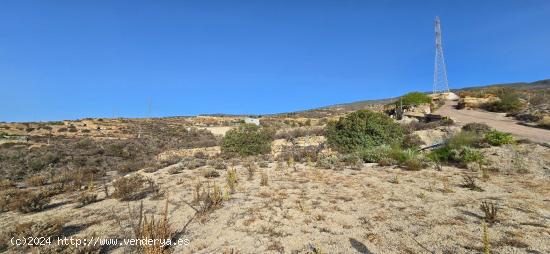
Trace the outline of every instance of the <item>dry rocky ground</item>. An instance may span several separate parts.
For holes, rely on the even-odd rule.
[[[152,214],[159,225],[169,225],[168,231],[173,239],[187,239],[187,244],[167,248],[174,253],[482,253],[487,246],[484,242],[484,223],[488,244],[493,253],[550,253],[550,148],[539,144],[523,143],[480,149],[487,159],[488,174],[484,174],[474,167],[470,169],[447,166],[439,168],[433,165],[419,171],[409,171],[397,166],[384,166],[373,163],[354,164],[336,163],[329,169],[314,162],[296,162],[289,160],[277,160],[277,155],[290,145],[303,146],[323,144],[325,140],[321,135],[287,140],[279,139],[273,142],[273,155],[231,159],[221,158],[219,146],[167,150],[155,157],[158,168],[147,167],[121,176],[111,169],[102,179],[106,181],[92,180],[79,191],[67,192],[55,195],[43,211],[27,213],[8,211],[0,213],[0,225],[3,237],[2,248],[7,253],[26,253],[39,250],[43,253],[89,253],[100,252],[125,253],[144,252],[141,248],[129,246],[60,246],[20,247],[10,245],[9,239],[18,232],[72,237],[84,239],[92,237],[122,239],[135,237],[134,226],[140,210],[151,220]],[[112,196],[119,177],[130,178],[136,175],[143,175],[153,186],[142,197],[126,201]],[[457,131],[457,126],[418,131],[419,136],[429,144]],[[484,201],[499,208],[494,222],[485,224],[486,215],[479,207]],[[96,201],[81,206],[77,200],[82,193],[96,195]],[[201,191],[211,194],[219,188],[219,198],[207,204]],[[189,167],[189,161],[202,160],[208,163]],[[323,148],[323,153],[331,154],[330,149]],[[167,204],[167,217],[163,216]],[[221,126],[223,134],[228,130]],[[230,182],[235,183],[232,191]]]

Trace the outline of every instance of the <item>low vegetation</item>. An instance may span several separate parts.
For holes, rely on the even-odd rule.
[[[403,138],[403,129],[388,116],[382,113],[365,110],[359,110],[339,119],[340,120],[328,123],[325,131],[328,145],[341,152],[353,152],[362,149],[366,149],[382,145],[387,145],[401,142]]]
[[[500,100],[484,105],[484,108],[490,111],[497,112],[505,112],[509,113],[518,111],[525,106],[521,99],[520,94],[513,90],[504,88],[496,91],[496,94]]]
[[[274,134],[272,130],[251,124],[243,124],[238,127],[227,132],[222,141],[221,147],[222,153],[232,156],[247,156],[270,153],[271,149],[271,143]]]
[[[432,101],[431,96],[430,98],[427,94],[420,92],[411,92],[406,94],[401,97],[395,102],[397,106],[401,105],[401,104],[405,106],[414,106],[422,104],[430,104]]]

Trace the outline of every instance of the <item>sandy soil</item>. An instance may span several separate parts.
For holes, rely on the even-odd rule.
[[[359,170],[344,168],[337,170],[317,169],[313,165],[299,164],[288,166],[272,161],[266,169],[259,168],[252,179],[248,179],[247,170],[241,165],[236,165],[239,180],[236,193],[228,194],[223,206],[202,219],[195,218],[185,226],[196,212],[185,202],[192,202],[194,185],[199,181],[209,185],[225,186],[227,172],[219,169],[220,177],[212,179],[203,178],[202,169],[186,170],[178,174],[170,174],[170,166],[153,173],[137,172],[156,180],[167,194],[161,199],[144,198],[145,211],[158,216],[162,213],[165,201],[168,196],[170,219],[173,229],[182,232],[178,237],[189,239],[190,245],[174,247],[174,253],[238,253],[311,253],[482,253],[482,221],[484,216],[479,207],[482,201],[487,200],[499,204],[499,221],[488,228],[490,242],[494,253],[550,253],[550,152],[540,145],[521,145],[523,150],[532,152],[525,158],[533,163],[531,172],[518,173],[511,170],[491,173],[489,179],[482,181],[480,173],[453,167],[443,167],[442,171],[427,169],[420,171],[405,171],[397,167],[382,167],[375,164],[366,164]],[[104,237],[130,237],[120,228],[127,228],[128,207],[139,207],[139,201],[123,202],[111,198],[104,199],[98,187],[99,202],[77,209],[70,196],[57,197],[51,209],[35,214],[4,213],[0,217],[0,228],[7,229],[17,222],[37,221],[58,216],[69,218],[68,226],[74,229],[74,237],[85,237],[95,234]],[[462,187],[465,173],[479,177],[477,182],[483,191],[475,191]],[[503,147],[485,151],[492,154],[506,154],[511,147]],[[260,173],[265,170],[269,177],[268,186],[260,186]],[[118,247],[110,250],[115,253],[124,253],[128,248]],[[19,253],[30,251],[12,248],[8,252]]]
[[[457,110],[455,107],[457,103],[456,101],[447,101],[445,105],[438,109],[436,113],[446,116],[451,118],[460,124],[464,124],[474,122],[484,123],[500,131],[511,133],[516,136],[528,139],[535,142],[539,142],[550,143],[550,130],[548,130],[526,126],[518,124],[516,120],[505,116],[504,113],[494,113],[478,110]]]

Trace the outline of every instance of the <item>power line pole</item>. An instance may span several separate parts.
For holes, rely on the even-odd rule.
[[[449,92],[449,89],[447,77],[446,66],[444,57],[441,37],[441,33],[440,20],[438,16],[436,16],[435,23],[435,44],[436,48],[434,68],[433,94],[444,92]]]

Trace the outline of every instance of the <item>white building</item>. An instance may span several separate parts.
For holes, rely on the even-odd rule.
[[[260,125],[260,119],[254,118],[248,118],[248,117],[244,119],[244,122],[247,124],[254,124],[258,126]]]

